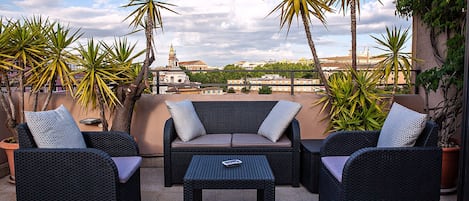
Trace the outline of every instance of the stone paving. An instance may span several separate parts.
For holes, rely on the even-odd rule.
[[[171,187],[164,187],[164,173],[163,168],[141,168],[141,185],[142,201],[183,201],[183,189],[182,185],[175,185]],[[203,201],[252,201],[256,200],[256,190],[203,190]],[[276,200],[281,201],[318,201],[318,194],[311,193],[302,187],[295,188],[290,186],[276,186]],[[15,186],[7,182],[8,177],[0,178],[0,201],[15,201]],[[441,196],[441,201],[456,201],[456,194]]]

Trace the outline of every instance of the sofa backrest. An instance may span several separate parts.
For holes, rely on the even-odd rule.
[[[198,101],[193,101],[193,104],[198,115],[208,134],[238,133],[257,133],[260,126],[271,110],[278,101]]]

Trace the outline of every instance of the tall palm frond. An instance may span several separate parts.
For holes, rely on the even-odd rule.
[[[137,6],[138,8],[136,9],[123,20],[126,20],[133,16],[135,17],[132,20],[129,25],[135,29],[142,26],[144,24],[148,24],[144,21],[148,20],[146,18],[150,21],[154,22],[152,29],[160,28],[163,29],[163,24],[161,12],[160,8],[167,10],[174,13],[178,13],[175,11],[168,7],[171,6],[176,6],[169,3],[159,1],[149,0],[132,0],[127,4],[122,7],[130,7]]]
[[[48,54],[46,57],[44,66],[36,68],[37,73],[29,77],[28,83],[33,86],[32,90],[37,91],[47,85],[49,93],[54,89],[56,80],[59,79],[61,85],[67,88],[69,92],[73,93],[73,86],[77,83],[71,73],[72,71],[70,67],[71,64],[76,64],[77,57],[73,54],[71,52],[70,46],[82,36],[79,29],[71,32],[71,28],[65,27],[59,23],[54,23],[46,34],[48,41],[48,46],[47,50]]]
[[[108,63],[107,59],[109,52],[101,50],[101,46],[98,42],[95,46],[94,40],[90,39],[85,47],[81,43],[77,49],[82,58],[79,61],[80,68],[72,74],[82,76],[77,87],[76,96],[79,102],[86,107],[91,106],[96,109],[98,98],[103,98],[104,103],[107,105],[113,105],[120,104],[119,101],[109,86],[110,83],[119,81],[121,79],[118,75],[122,73],[122,69],[113,67]]]
[[[405,44],[409,38],[408,32],[409,28],[402,31],[401,28],[394,27],[390,29],[386,26],[386,35],[381,34],[381,39],[374,36],[370,36],[381,46],[375,48],[382,50],[382,51],[386,52],[373,58],[384,58],[375,66],[384,73],[384,80],[388,80],[390,75],[393,74],[393,88],[392,95],[394,96],[398,87],[399,81],[399,75],[403,75],[405,81],[410,87],[410,80],[411,72],[412,68],[411,61],[416,59],[412,57],[412,53],[404,52]]]
[[[105,114],[105,106],[111,108],[121,104],[110,85],[114,83],[118,83],[121,78],[119,74],[125,72],[125,68],[120,68],[112,65],[108,62],[109,54],[98,42],[95,46],[94,39],[90,39],[85,47],[81,43],[77,49],[82,58],[78,61],[81,68],[72,74],[81,76],[76,92],[75,96],[78,100],[79,103],[85,107],[99,108],[100,112],[101,120],[103,124],[103,131],[108,131],[108,126]]]
[[[352,42],[351,40],[352,46],[352,52],[351,50],[352,56],[352,68],[356,70],[357,70],[357,49],[356,40],[357,42],[356,35],[356,23],[357,19],[356,14],[360,15],[360,0],[333,0],[334,4],[338,5],[342,11],[345,16],[346,11],[349,7],[350,11],[351,21],[351,30]],[[379,0],[377,1],[382,4],[383,3]]]
[[[328,92],[330,91],[327,80],[321,66],[317,53],[314,42],[312,38],[310,27],[312,23],[312,16],[321,21],[321,22],[325,27],[326,21],[325,13],[333,11],[330,6],[331,4],[331,0],[284,0],[274,8],[268,15],[270,15],[276,12],[280,12],[280,28],[282,29],[286,24],[287,28],[287,33],[289,32],[293,20],[301,17],[305,31],[308,43],[314,59],[315,66],[318,70],[321,81],[324,84],[327,94],[331,94]]]

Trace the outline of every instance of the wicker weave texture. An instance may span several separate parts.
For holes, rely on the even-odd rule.
[[[84,134],[85,140],[89,148],[96,144],[98,148],[72,149],[41,149],[36,147],[28,128],[26,124],[20,124],[17,128],[19,136],[20,149],[15,151],[16,184],[17,200],[22,201],[40,200],[49,201],[62,200],[73,201],[137,201],[141,200],[140,189],[140,171],[136,171],[126,184],[119,183],[117,169],[109,154],[105,151],[110,151],[115,156],[128,156],[137,155],[138,149],[135,143],[129,136],[107,132],[88,133]],[[108,140],[105,142],[97,142],[101,140]]]
[[[300,162],[300,130],[298,121],[294,119],[284,133],[289,138],[292,143],[292,147],[284,148],[254,147],[232,148],[172,148],[171,143],[177,136],[173,120],[171,118],[166,121],[164,129],[164,158],[165,186],[168,187],[174,184],[179,184],[183,182],[183,177],[193,155],[201,155],[205,154],[218,155],[266,155],[276,179],[276,184],[289,184],[296,187],[299,186]],[[276,103],[276,101],[208,101],[204,102],[193,102],[195,108],[203,124],[207,131],[208,135],[218,133],[256,133],[260,125],[265,118]]]
[[[412,147],[386,148],[380,148],[374,147],[379,136],[379,132],[356,132],[350,133],[346,132],[334,133],[327,137],[321,149],[321,156],[342,155],[351,154],[343,169],[342,182],[338,182],[336,178],[323,166],[321,166],[319,192],[319,197],[321,201],[327,201],[331,200],[340,201],[372,201],[376,200],[385,201],[389,200],[410,201],[426,201],[439,200],[439,190],[441,170],[441,149],[437,146],[435,138],[437,138],[437,126],[432,122],[428,122],[416,145]],[[338,144],[343,146],[337,147]],[[341,152],[341,149],[346,150]]]
[[[201,198],[201,189],[258,189],[258,199],[274,201],[275,199],[275,180],[266,157],[261,155],[195,155],[192,160],[184,178],[184,201],[197,200]],[[221,162],[229,159],[239,159],[243,161],[243,164],[237,167],[228,168],[223,166]]]

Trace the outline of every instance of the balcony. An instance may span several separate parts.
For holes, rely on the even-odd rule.
[[[183,200],[183,190],[182,185],[176,185],[172,187],[164,187],[164,175],[162,166],[163,146],[162,142],[163,136],[163,129],[165,121],[170,115],[164,103],[166,100],[177,101],[187,99],[196,101],[215,100],[221,101],[228,100],[291,100],[302,104],[303,108],[297,116],[300,123],[301,135],[301,139],[322,139],[326,137],[324,134],[327,122],[321,120],[326,116],[318,111],[322,108],[310,106],[321,97],[314,93],[297,93],[293,88],[306,86],[313,87],[321,86],[315,83],[295,85],[294,78],[294,72],[288,72],[291,76],[289,79],[291,83],[278,83],[279,86],[291,87],[291,90],[283,93],[276,93],[269,95],[257,95],[257,93],[244,94],[243,93],[218,95],[188,94],[163,94],[155,95],[145,94],[139,101],[135,109],[135,113],[132,128],[132,134],[136,139],[139,145],[141,155],[145,157],[145,163],[141,172],[141,178],[142,200]],[[87,110],[76,104],[68,94],[56,93],[52,99],[56,101],[49,106],[53,108],[63,104],[70,110],[77,122],[82,119],[97,117],[99,116],[99,111]],[[256,190],[208,190],[204,195],[204,200],[254,200],[256,196]],[[276,186],[276,200],[318,200],[318,194],[311,193],[302,186],[299,188],[294,188],[290,186]],[[423,99],[417,94],[408,94],[395,97],[397,101],[418,111],[423,111]],[[0,181],[0,200],[15,200],[15,187],[7,182],[7,177],[3,177]],[[81,130],[86,131],[92,131],[101,129],[96,125],[79,124]],[[441,196],[441,200],[456,200],[456,195]],[[217,86],[216,84],[207,84],[202,87]],[[32,104],[26,103],[28,108]],[[159,82],[156,86],[162,86]],[[29,98],[24,99],[29,101]]]

